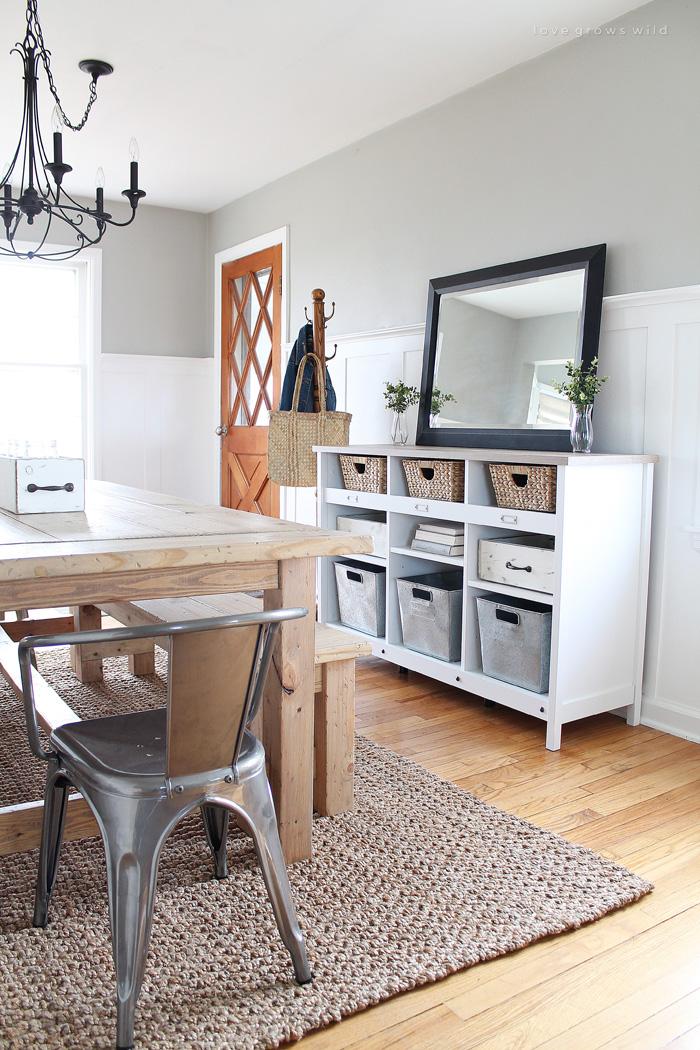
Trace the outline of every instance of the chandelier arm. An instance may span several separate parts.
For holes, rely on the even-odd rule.
[[[50,162],[42,139],[37,98],[39,73],[42,62],[63,124],[75,130],[83,128],[96,97],[97,77],[113,72],[111,65],[101,60],[89,59],[80,62],[80,68],[91,75],[90,99],[82,120],[77,126],[68,121],[57,94],[50,68],[50,53],[45,46],[37,12],[37,0],[27,0],[27,25],[24,41],[13,48],[21,57],[24,70],[24,99],[20,138],[11,161],[0,181],[0,230],[4,225],[6,244],[0,243],[0,252],[21,258],[62,259],[72,258],[84,248],[101,241],[108,226],[126,227],[134,221],[138,204],[146,193],[138,187],[138,157],[132,154],[129,188],[123,191],[131,210],[129,218],[120,221],[104,210],[102,189],[98,188],[94,207],[83,206],[63,189],[63,177],[73,169],[63,160],[61,131],[54,125],[53,158]],[[69,245],[51,243],[49,239],[51,230],[59,233],[68,229],[75,242]],[[30,241],[36,246],[25,252],[15,247],[15,237]],[[24,231],[25,224],[31,231],[28,237]]]
[[[64,125],[74,131],[80,131],[86,123],[93,105],[97,98],[97,75],[93,73],[89,91],[89,100],[82,118],[78,124],[71,123],[64,110],[54,82],[50,65],[50,52],[45,45],[37,11],[37,0],[28,0],[28,22],[27,37],[33,36],[38,46],[39,52],[46,74],[49,86],[56,103]]]

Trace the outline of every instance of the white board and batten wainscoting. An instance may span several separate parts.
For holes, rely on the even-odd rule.
[[[195,358],[117,354],[102,354],[100,361],[100,409],[97,413],[97,477],[102,480],[215,504],[219,502],[219,440],[213,432],[217,422],[212,422],[212,391],[217,387],[219,374],[213,358]]]
[[[612,297],[604,300],[599,369],[612,377],[597,397],[594,415],[594,451],[659,455],[654,481],[650,578],[641,723],[700,742],[700,420],[700,286]],[[103,479],[218,503],[219,440],[214,436],[218,375],[214,359],[102,355],[101,409],[96,427]],[[326,332],[327,352],[337,343],[337,358],[329,365],[340,408],[353,412],[349,441],[356,444],[388,442],[391,414],[384,409],[383,384],[401,377],[409,384],[420,386],[424,329],[423,325],[340,336]],[[282,515],[290,520],[317,521],[313,489],[286,491]],[[415,410],[409,412],[409,434],[415,434]]]

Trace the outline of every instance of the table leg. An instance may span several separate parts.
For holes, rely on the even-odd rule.
[[[281,624],[265,689],[263,713],[263,739],[269,763],[271,784],[285,860],[290,863],[310,857],[313,793],[315,559],[293,559],[279,562],[279,585],[277,589],[264,591],[265,610],[303,606],[309,608],[309,616]]]
[[[355,657],[347,660],[337,660],[322,665],[322,687],[315,697],[315,750],[316,772],[314,783],[314,808],[320,815],[329,816],[352,810],[354,806],[354,703]]]
[[[83,655],[81,646],[71,646],[70,655],[72,669],[81,682],[94,682],[102,680],[102,658],[86,659]],[[92,604],[72,608],[75,631],[97,630],[101,628],[101,610]]]

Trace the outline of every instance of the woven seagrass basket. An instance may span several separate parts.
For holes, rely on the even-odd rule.
[[[548,512],[554,512],[556,504],[556,466],[488,464],[498,507],[504,508]]]
[[[440,460],[414,460],[404,459],[403,464],[408,487],[409,496],[414,497],[453,502],[462,502],[464,497],[464,486],[465,466],[464,461]]]
[[[345,488],[351,490],[385,494],[387,489],[387,462],[386,457],[380,457],[340,454],[340,460]]]

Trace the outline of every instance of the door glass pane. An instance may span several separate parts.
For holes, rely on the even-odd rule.
[[[265,396],[261,396],[262,381],[271,358],[272,344],[269,330],[272,324],[269,307],[265,300],[273,271],[268,267],[255,273],[256,284],[252,276],[237,278],[234,282],[235,290],[231,313],[235,336],[232,352],[236,368],[234,373],[237,383],[231,390],[232,408],[232,423],[237,426],[258,425],[268,425],[272,393],[272,374],[268,379],[265,390],[269,405],[265,401]]]

